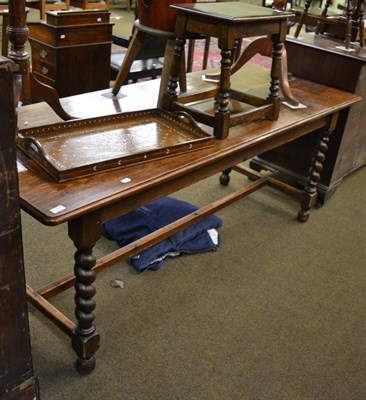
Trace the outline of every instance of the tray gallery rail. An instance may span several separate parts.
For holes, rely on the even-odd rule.
[[[93,118],[73,120],[45,126],[20,130],[18,136],[18,145],[27,155],[33,159],[47,172],[59,182],[94,174],[103,171],[124,167],[133,164],[196,150],[213,145],[215,138],[201,129],[190,116],[182,112],[174,113],[168,112],[158,109],[149,110],[111,115]]]

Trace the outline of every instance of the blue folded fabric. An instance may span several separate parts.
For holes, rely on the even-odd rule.
[[[104,224],[103,229],[103,234],[106,238],[116,241],[120,247],[122,247],[179,219],[197,210],[197,207],[187,202],[175,199],[171,197],[165,197],[112,220]],[[216,215],[212,215],[177,233],[155,245],[127,259],[139,274],[148,269],[156,270],[161,267],[165,259],[181,255],[206,251],[214,251],[220,244],[220,240],[217,233],[217,240],[213,240],[212,230],[217,229],[222,226],[222,221]]]

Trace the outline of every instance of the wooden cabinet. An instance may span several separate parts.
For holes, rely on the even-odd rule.
[[[11,70],[11,63],[6,59],[0,56],[0,187],[0,356],[0,400],[33,400],[38,397],[37,381],[33,372],[30,344],[26,294],[20,218],[18,179],[16,164],[16,147],[15,143],[16,121],[13,93],[13,78]]]
[[[353,106],[348,113],[342,113],[338,125],[331,138],[319,186],[319,203],[323,203],[334,191],[344,177],[366,163],[366,126],[364,122],[366,111],[366,50],[356,46],[355,51],[345,51],[338,48],[345,44],[341,41],[309,34],[304,34],[298,39],[289,38],[286,42],[286,46],[288,57],[288,69],[295,76],[361,95],[362,100]],[[251,165],[258,169],[262,168],[278,170],[294,178],[301,183],[304,183],[309,163],[312,157],[312,151],[316,137],[315,133],[260,155],[253,160]]]
[[[62,97],[104,89],[109,87],[110,73],[110,60],[112,37],[112,28],[113,24],[109,23],[109,11],[78,11],[48,12],[46,22],[28,23],[29,31],[29,41],[31,45],[32,57],[32,71],[36,79],[55,88],[61,98]]]

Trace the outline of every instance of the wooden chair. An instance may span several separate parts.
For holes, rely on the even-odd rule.
[[[355,41],[357,38],[357,34],[360,35],[358,39],[361,47],[365,46],[364,17],[365,0],[354,0],[348,1],[344,4],[338,4],[338,9],[342,11],[342,14],[334,17],[328,15],[328,9],[331,3],[331,0],[327,0],[325,6],[319,19],[317,25],[316,34],[325,33],[326,29],[326,25],[333,24],[344,25],[344,35],[346,44],[345,46],[347,50],[350,46],[351,41]]]
[[[43,20],[45,19],[45,14],[48,10],[49,11],[70,10],[70,0],[64,0],[60,1],[54,0],[26,0],[26,6],[30,8],[37,9],[40,11],[40,19]]]
[[[71,6],[85,10],[93,9],[104,10],[109,10],[110,6],[110,0],[70,0],[70,2]]]
[[[129,44],[127,52],[115,81],[112,91],[113,95],[117,95],[123,83],[125,82],[134,62],[138,58],[146,39],[152,36],[165,40],[164,63],[165,67],[162,73],[158,104],[159,104],[168,82],[170,67],[173,61],[175,43],[174,24],[175,26],[176,11],[169,9],[169,3],[173,3],[175,0],[167,0],[162,13],[161,3],[152,3],[151,7],[146,5],[141,1],[137,1],[135,11],[136,20],[134,24],[134,32]],[[181,63],[181,73],[179,77],[179,85],[182,92],[186,91],[186,67],[184,57]],[[194,40],[189,45],[188,67],[192,68],[194,45]],[[204,65],[207,65],[207,58],[209,46],[209,39],[206,40]],[[204,38],[198,34],[196,38]]]
[[[126,53],[111,54],[111,80],[118,80],[118,86],[126,84],[130,81],[135,82],[140,79],[146,78],[150,78],[154,79],[162,73],[163,63],[158,59],[164,57],[167,38],[154,35],[145,35],[139,39],[140,35],[136,27],[133,27],[132,34],[128,39],[115,35],[112,36],[113,44],[121,47],[127,49]],[[137,21],[138,15],[137,5],[134,11],[135,15],[135,21]]]
[[[329,14],[328,10],[332,0],[327,0],[320,16],[317,17],[317,21],[316,34],[323,33],[326,31],[326,26],[339,26],[343,27],[343,30],[345,42],[345,48],[350,49],[351,40],[355,38],[356,35],[352,35],[356,28],[356,34],[359,34],[359,42],[361,47],[365,47],[364,16],[365,0],[353,0],[347,1],[345,6],[341,6],[342,14]],[[307,0],[304,9],[301,14],[299,20],[294,36],[298,37],[305,20],[308,15],[311,4],[313,0]]]

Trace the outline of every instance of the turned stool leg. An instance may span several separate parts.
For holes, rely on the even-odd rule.
[[[230,112],[228,107],[229,103],[230,91],[231,62],[232,58],[232,49],[223,48],[219,42],[219,46],[221,50],[221,69],[218,93],[217,101],[218,105],[218,109],[215,114],[214,136],[219,139],[223,139],[227,138],[229,132],[230,122]]]
[[[279,35],[272,35],[271,38],[273,43],[272,64],[270,76],[271,76],[270,93],[268,99],[273,105],[273,113],[271,119],[274,120],[278,119],[279,115],[280,107],[281,100],[279,95],[280,79],[281,75],[282,53],[283,44],[280,40]]]
[[[169,57],[169,65],[168,67],[164,65],[163,71],[166,75],[162,76],[162,78],[159,95],[159,99],[158,106],[164,108],[162,109],[171,110],[171,106],[172,102],[176,101],[177,97],[177,89],[182,67],[183,57],[184,53],[185,39],[179,39],[177,38],[174,43],[175,43],[174,49],[174,53],[171,52],[169,53],[174,55]],[[168,75],[169,76],[167,84],[165,81]],[[172,45],[173,47],[173,41],[168,41]]]

